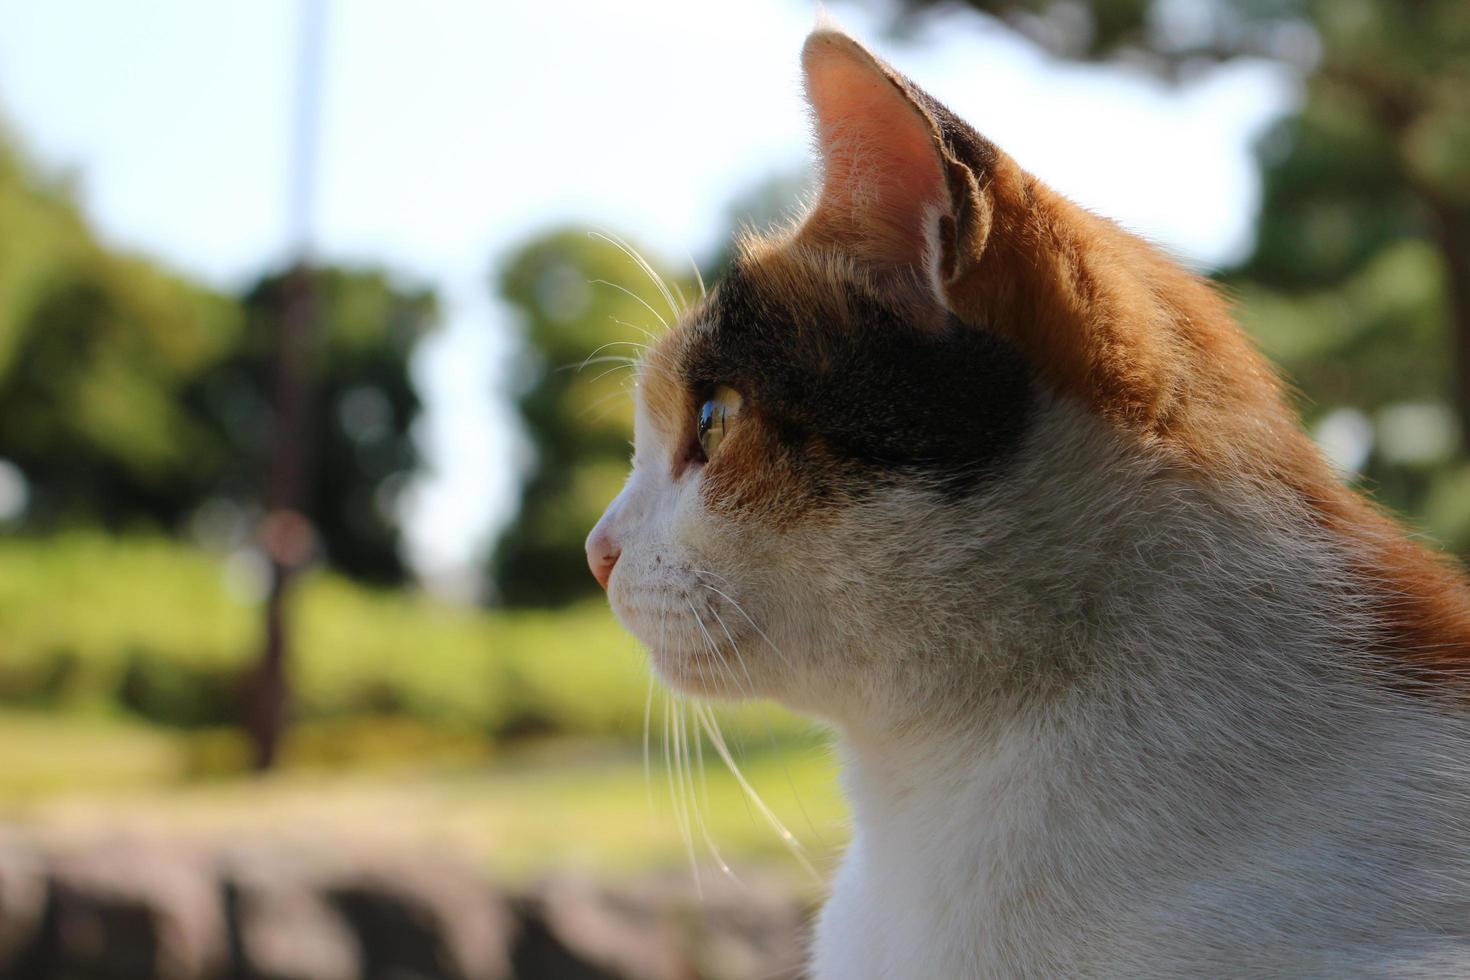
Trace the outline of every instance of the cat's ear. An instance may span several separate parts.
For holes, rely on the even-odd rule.
[[[945,257],[944,235],[952,232],[959,205],[952,199],[950,166],[937,123],[909,82],[848,36],[830,28],[819,28],[808,37],[802,55],[806,92],[812,110],[822,165],[822,184],[819,198],[807,224],[808,232],[833,241],[873,265],[915,269],[932,281]]]

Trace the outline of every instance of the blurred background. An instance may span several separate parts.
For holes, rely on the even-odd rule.
[[[651,683],[641,652],[617,627],[586,570],[580,543],[625,474],[631,418],[627,371],[607,361],[675,314],[630,253],[640,253],[685,297],[718,275],[733,229],[789,216],[811,175],[797,55],[816,8],[804,0],[752,0],[738,5],[272,0],[248,4],[0,0],[0,976],[149,978],[772,977],[796,974],[805,920],[847,832],[822,732],[770,705],[717,709],[723,739]],[[1251,334],[1291,379],[1308,426],[1342,471],[1447,550],[1470,555],[1470,11],[1461,0],[843,0],[828,12],[1053,186],[1159,243],[1222,284]]]

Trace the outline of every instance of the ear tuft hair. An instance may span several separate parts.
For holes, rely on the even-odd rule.
[[[936,238],[941,220],[952,215],[943,145],[936,122],[914,95],[904,79],[850,37],[831,27],[821,26],[808,36],[802,54],[806,91],[814,117],[816,138],[823,165],[822,190],[808,226],[821,236],[835,240],[862,259],[884,267],[913,268],[931,277],[940,256]]]

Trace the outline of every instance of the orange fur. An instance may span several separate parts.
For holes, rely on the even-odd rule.
[[[1327,529],[1347,540],[1358,559],[1358,571],[1381,597],[1377,611],[1386,633],[1385,650],[1421,675],[1470,672],[1470,594],[1462,574],[1413,540],[1369,502],[1341,484],[1296,421],[1273,369],[1246,339],[1215,289],[1112,223],[1086,213],[1036,181],[998,152],[982,189],[995,215],[991,240],[969,272],[949,285],[950,300],[963,319],[1006,332],[1059,391],[1080,398],[1142,445],[1210,478],[1247,480],[1270,491],[1273,486],[1305,501]]]
[[[1462,573],[1417,542],[1367,500],[1342,485],[1297,423],[1273,369],[1251,345],[1212,286],[1116,224],[1087,212],[1048,188],[906,79],[841,34],[818,35],[819,41],[886,80],[910,106],[913,118],[926,125],[942,159],[952,211],[944,220],[941,269],[949,305],[965,322],[999,332],[1015,344],[1056,392],[1079,399],[1146,450],[1206,479],[1239,480],[1302,500],[1358,556],[1359,573],[1381,597],[1376,613],[1386,632],[1385,651],[1422,674],[1470,673],[1470,590]],[[852,226],[826,196],[789,244],[797,248],[853,248]],[[850,182],[845,171],[827,177]]]

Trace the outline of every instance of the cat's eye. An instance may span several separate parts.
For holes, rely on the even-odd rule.
[[[715,388],[711,395],[700,407],[698,421],[698,441],[705,458],[712,458],[738,416],[742,403],[741,395],[729,387],[720,386]]]

